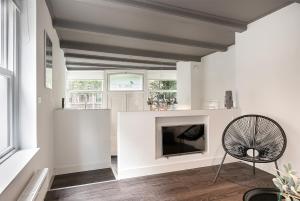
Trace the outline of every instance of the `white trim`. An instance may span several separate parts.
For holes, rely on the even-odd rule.
[[[173,164],[152,165],[147,166],[128,169],[118,169],[118,180],[123,179],[149,175],[165,173],[169,172],[178,171],[197,168],[211,166],[220,164],[221,160],[222,160],[223,156],[217,156],[219,157],[214,157],[202,159],[188,161],[172,163]],[[227,157],[225,163],[235,162],[239,161],[238,160],[232,157]]]

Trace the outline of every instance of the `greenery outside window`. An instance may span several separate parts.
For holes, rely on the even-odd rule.
[[[176,98],[177,94],[177,84],[176,80],[148,80],[149,94],[149,98],[166,99],[170,100]]]
[[[103,107],[103,80],[81,80],[77,79],[75,80],[68,80],[67,87],[67,107],[75,109],[99,109]]]

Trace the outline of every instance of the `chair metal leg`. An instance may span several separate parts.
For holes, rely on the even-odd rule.
[[[214,179],[213,183],[215,183],[220,173],[220,171],[225,160],[227,153],[225,153],[221,163],[219,166],[217,173]]]
[[[253,174],[255,177],[255,149],[253,149]]]
[[[276,171],[278,176],[280,176],[280,172],[276,170],[279,170],[277,161],[273,162],[275,163]]]

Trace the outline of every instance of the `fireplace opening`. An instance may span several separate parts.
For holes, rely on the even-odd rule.
[[[205,151],[205,128],[204,124],[192,124],[194,125],[190,125],[168,126],[163,126],[162,129],[162,140],[163,156],[167,156],[187,154],[194,153],[200,153]]]

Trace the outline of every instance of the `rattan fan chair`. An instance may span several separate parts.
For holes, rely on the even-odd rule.
[[[225,154],[219,167],[217,173],[213,182],[215,183],[218,177],[223,164],[227,154],[231,155],[233,157],[243,161],[252,162],[253,164],[253,173],[255,176],[255,163],[267,163],[274,162],[277,170],[278,168],[277,160],[283,155],[285,150],[287,141],[286,136],[284,131],[278,123],[270,118],[264,116],[258,115],[245,115],[235,119],[227,125],[223,133],[222,142],[223,147],[225,151]]]

